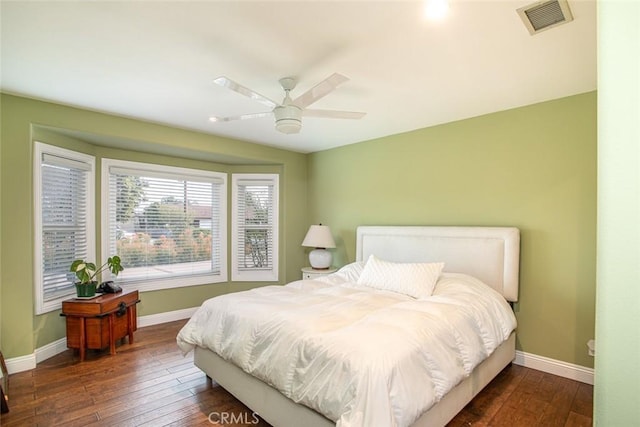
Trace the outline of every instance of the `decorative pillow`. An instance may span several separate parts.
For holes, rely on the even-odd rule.
[[[404,294],[416,298],[423,298],[431,295],[442,270],[444,266],[444,262],[432,263],[398,263],[390,262],[378,259],[375,255],[370,255],[360,276],[357,283],[363,285],[378,289],[391,291]]]

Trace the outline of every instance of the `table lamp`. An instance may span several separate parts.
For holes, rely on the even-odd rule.
[[[325,225],[320,224],[318,225],[311,225],[302,243],[302,246],[316,248],[309,253],[309,260],[310,264],[313,269],[327,269],[331,266],[332,260],[332,254],[325,248],[335,248],[336,246],[329,227]]]

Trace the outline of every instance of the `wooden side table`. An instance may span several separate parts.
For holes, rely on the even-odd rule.
[[[63,301],[61,316],[66,316],[67,347],[80,350],[80,361],[84,361],[86,349],[102,349],[109,345],[111,355],[116,354],[115,342],[127,336],[129,344],[133,344],[133,334],[137,327],[137,319],[136,304],[140,302],[137,289],[136,291],[106,294],[90,299],[83,299],[75,298]]]

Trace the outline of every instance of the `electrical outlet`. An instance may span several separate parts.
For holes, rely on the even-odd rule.
[[[595,356],[595,340],[592,339],[587,342],[588,351],[588,355],[591,356]]]

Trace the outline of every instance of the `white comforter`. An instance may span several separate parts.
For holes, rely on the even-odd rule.
[[[374,290],[349,281],[350,277],[337,273],[325,279],[293,282],[285,286],[271,286],[221,296],[205,301],[177,336],[178,344],[185,354],[196,346],[205,347],[276,388],[292,400],[313,408],[341,426],[408,426],[467,375],[511,334],[517,324],[508,303],[497,293],[473,277],[443,273],[431,297],[419,300],[397,293]]]

